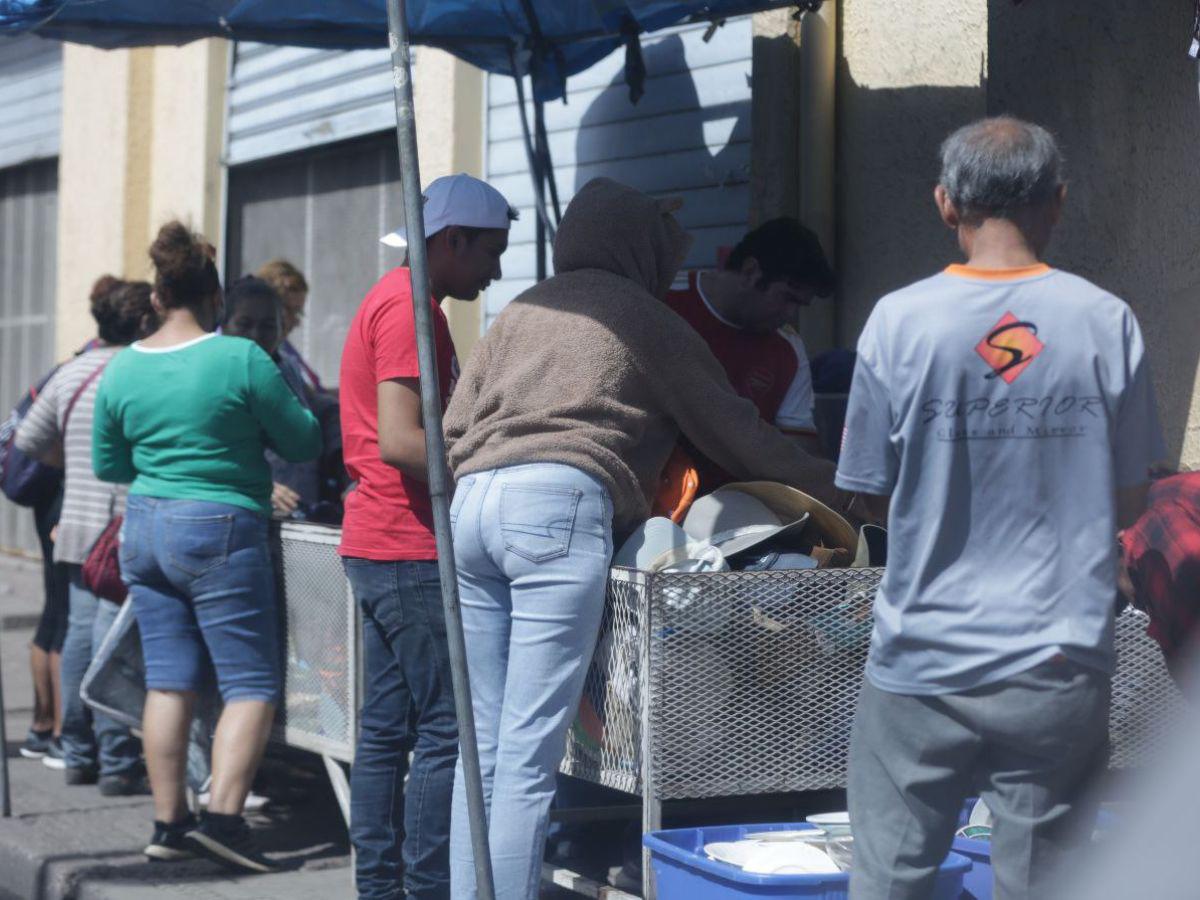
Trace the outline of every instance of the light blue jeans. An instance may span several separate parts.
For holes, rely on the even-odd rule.
[[[536,898],[556,772],[563,756],[567,729],[575,716],[598,635],[612,550],[612,502],[603,484],[569,465],[531,464],[472,474],[459,480],[451,512],[474,713],[489,824],[490,848],[497,900]],[[455,776],[450,843],[452,896],[458,900],[473,900],[477,893],[461,762]]]

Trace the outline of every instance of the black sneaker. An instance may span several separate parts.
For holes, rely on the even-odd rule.
[[[258,873],[275,872],[280,868],[278,864],[267,858],[256,849],[251,831],[241,815],[230,815],[201,812],[200,825],[187,834],[185,840],[192,850],[233,870]]]
[[[99,791],[101,795],[108,797],[131,796],[138,796],[147,795],[151,793],[146,777],[139,772],[128,772],[102,776],[99,779]]]
[[[46,756],[48,750],[52,740],[52,730],[38,731],[30,729],[25,740],[19,749],[20,755],[27,759],[40,759]]]
[[[98,772],[94,767],[65,767],[64,771],[65,781],[68,786],[86,786],[97,784]]]
[[[53,738],[49,743],[41,762],[47,767],[56,770],[63,770],[67,768],[60,738]]]
[[[151,841],[144,849],[144,855],[153,861],[167,862],[193,858],[195,854],[186,844],[185,835],[197,826],[195,818],[189,813],[185,818],[175,823],[154,822],[154,830]]]

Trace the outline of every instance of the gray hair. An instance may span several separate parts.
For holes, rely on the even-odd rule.
[[[942,167],[940,181],[959,214],[967,218],[1010,217],[1020,211],[1049,202],[1063,184],[1064,161],[1055,139],[1050,132],[1040,126],[1011,117],[1004,116],[983,119],[958,129],[945,140],[941,147]]]

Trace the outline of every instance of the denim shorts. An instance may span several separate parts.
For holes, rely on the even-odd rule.
[[[222,503],[129,496],[121,537],[120,554],[122,576],[129,587],[145,658],[147,688],[168,691],[197,691],[210,684],[213,672],[223,701],[250,700],[276,702],[281,691],[279,629],[274,576],[268,543],[268,519],[246,509]]]

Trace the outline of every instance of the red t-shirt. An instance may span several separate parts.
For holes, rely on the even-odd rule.
[[[346,498],[340,555],[382,561],[436,559],[431,498],[426,485],[382,461],[378,441],[377,385],[385,380],[419,377],[419,373],[409,268],[403,267],[387,272],[365,297],[352,323],[344,346],[340,371],[340,407],[344,458],[348,474],[357,484]],[[444,409],[460,371],[447,322],[436,301],[432,306],[440,390]]]
[[[735,391],[756,404],[763,419],[785,430],[814,432],[812,383],[803,343],[795,333],[781,331],[763,334],[744,331],[720,318],[709,306],[698,287],[698,274],[694,272],[688,274],[688,288],[667,292],[666,303],[701,335],[725,370]]]
[[[742,330],[721,318],[708,304],[698,284],[698,273],[690,272],[686,289],[670,291],[666,296],[666,303],[700,334],[724,369],[735,391],[755,404],[763,419],[786,431],[814,433],[812,380],[805,348],[798,335],[791,332],[753,333]],[[701,491],[708,492],[734,479],[684,439],[682,445],[698,471]]]

